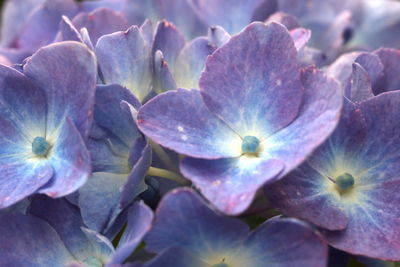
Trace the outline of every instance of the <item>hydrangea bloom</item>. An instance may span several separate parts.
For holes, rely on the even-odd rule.
[[[382,94],[357,104],[347,102],[340,124],[331,137],[302,165],[282,180],[272,185],[266,189],[266,193],[273,205],[286,214],[308,220],[326,230],[324,234],[330,245],[350,253],[391,260],[399,260],[400,239],[399,222],[400,213],[398,192],[400,185],[400,181],[398,177],[398,162],[400,153],[398,147],[398,124],[400,113],[400,91]]]
[[[214,211],[191,190],[181,189],[172,192],[165,196],[159,205],[156,213],[154,225],[145,238],[148,249],[160,255],[143,266],[149,267],[158,266],[173,267],[195,266],[202,267],[210,266],[217,267],[230,266],[235,267],[245,266],[249,267],[270,266],[284,266],[291,263],[297,266],[325,266],[327,254],[327,248],[322,238],[307,225],[295,219],[283,218],[273,218],[267,221],[251,232],[246,224],[237,219],[225,217]]]
[[[90,174],[91,168],[89,153],[84,143],[90,128],[96,78],[96,66],[94,56],[85,46],[74,42],[66,42],[49,46],[41,49],[30,58],[23,67],[23,73],[4,66],[0,66],[1,83],[0,87],[1,111],[0,117],[2,126],[0,130],[2,147],[0,161],[1,170],[0,187],[0,207],[6,207],[34,193],[44,193],[54,197],[64,196],[78,189],[87,179]]]
[[[140,106],[139,102],[127,89],[117,85],[98,86],[96,92],[94,114],[94,125],[91,132],[88,147],[92,157],[93,174],[91,178],[79,191],[79,204],[85,224],[93,230],[102,233],[106,233],[114,223],[120,213],[126,209],[139,194],[145,190],[143,179],[151,162],[151,150],[145,139],[139,132],[132,118],[129,103],[137,108]]]
[[[181,170],[202,192],[210,200],[222,211],[235,215],[245,210],[251,202],[257,189],[264,184],[282,176],[303,161],[311,151],[329,135],[336,125],[342,102],[341,94],[337,84],[312,67],[300,74],[296,61],[296,50],[292,38],[284,27],[278,24],[272,23],[267,26],[262,23],[253,23],[208,57],[205,70],[200,80],[200,91],[179,89],[157,96],[144,105],[138,112],[138,126],[148,136],[160,144],[190,157],[184,159],[181,164]],[[250,39],[253,46],[247,46]]]
[[[18,213],[0,213],[0,250],[2,254],[0,261],[0,266],[17,266],[21,267],[42,266],[66,266],[70,267],[99,266],[120,266],[138,245],[150,226],[153,215],[150,209],[142,203],[136,203],[129,211],[127,227],[116,250],[108,239],[89,229],[84,228],[78,209],[63,199],[52,200],[46,197],[35,197],[29,209],[29,214],[25,215]]]

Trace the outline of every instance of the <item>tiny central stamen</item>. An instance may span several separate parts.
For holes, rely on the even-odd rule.
[[[338,176],[335,180],[336,185],[342,190],[346,190],[354,186],[355,181],[354,177],[350,174],[349,173],[345,173],[342,175]]]
[[[260,143],[260,141],[257,137],[253,136],[245,136],[243,139],[241,148],[244,153],[255,153],[258,151]]]
[[[35,155],[40,156],[46,156],[50,147],[50,145],[46,140],[45,138],[41,137],[35,137],[33,141],[32,142],[32,151]]]

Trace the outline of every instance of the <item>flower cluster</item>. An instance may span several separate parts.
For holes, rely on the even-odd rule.
[[[351,261],[367,266],[393,266],[400,258],[400,64],[400,26],[400,2],[391,0],[172,0],[7,0],[3,6],[0,46],[0,266],[9,267],[235,267],[292,266],[301,267],[346,266]]]

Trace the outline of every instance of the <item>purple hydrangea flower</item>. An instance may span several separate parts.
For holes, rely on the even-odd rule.
[[[77,208],[64,199],[53,200],[43,196],[38,196],[33,199],[27,215],[16,213],[0,213],[0,250],[2,254],[0,261],[0,266],[17,266],[21,267],[30,266],[64,266],[73,267],[96,266],[120,266],[140,243],[143,237],[149,229],[153,216],[152,211],[145,205],[141,203],[135,203],[130,209],[128,215],[128,221],[125,231],[116,250],[108,239],[92,230],[85,228]]]
[[[85,225],[100,233],[106,233],[118,217],[133,201],[138,195],[146,189],[143,179],[151,162],[151,149],[144,137],[140,134],[132,117],[130,108],[139,108],[140,104],[136,98],[125,88],[118,85],[99,85],[96,90],[94,114],[94,122],[88,143],[88,147],[92,157],[93,174],[91,178],[79,191],[79,205]],[[134,107],[129,107],[130,103]]]
[[[166,195],[158,206],[153,227],[145,238],[146,246],[150,251],[159,253],[157,257],[145,264],[146,267],[160,266],[171,267],[197,266],[201,267],[212,266],[245,266],[249,267],[272,266],[284,266],[290,264],[297,266],[325,266],[327,259],[327,248],[320,235],[306,224],[298,220],[290,218],[271,218],[250,233],[248,226],[240,220],[226,217],[216,212],[209,206],[194,192],[188,189],[178,189]]]
[[[160,144],[187,156],[181,163],[181,172],[196,185],[208,199],[221,210],[230,214],[242,213],[250,204],[257,190],[263,185],[281,177],[302,162],[333,130],[337,123],[342,103],[342,98],[338,84],[314,68],[310,68],[300,73],[296,59],[297,54],[292,38],[284,27],[278,24],[253,23],[243,31],[234,37],[208,57],[205,70],[200,80],[200,90],[188,90],[180,89],[162,94],[152,99],[138,111],[138,127],[149,137]]]
[[[0,131],[2,147],[0,161],[1,170],[0,187],[0,207],[6,207],[30,195],[37,193],[43,193],[53,197],[59,197],[64,196],[76,190],[86,182],[91,170],[90,157],[85,145],[85,141],[89,131],[91,122],[97,69],[93,53],[84,46],[75,42],[65,42],[51,45],[41,49],[30,58],[23,67],[23,73],[4,66],[0,66],[1,81],[0,86],[0,118],[2,127]]]
[[[340,124],[330,138],[322,145],[314,153],[304,164],[280,181],[266,188],[266,195],[271,200],[273,205],[285,214],[305,219],[324,229],[324,236],[332,246],[350,253],[388,260],[399,260],[400,242],[399,220],[400,216],[399,199],[397,192],[400,187],[400,180],[398,176],[399,160],[398,138],[400,111],[400,91],[384,93],[355,105],[347,100]]]

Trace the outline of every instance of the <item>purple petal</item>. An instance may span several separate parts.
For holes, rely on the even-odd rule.
[[[0,169],[2,176],[0,180],[0,208],[7,207],[38,191],[38,189],[49,181],[53,175],[53,168],[47,161],[28,162],[33,159],[25,156],[21,156],[17,157],[13,156],[5,156],[0,161]]]
[[[276,22],[280,23],[285,26],[288,30],[292,30],[298,28],[300,28],[300,26],[298,22],[294,16],[287,14],[283,12],[277,12],[273,14],[266,20],[266,23],[272,22]]]
[[[84,27],[87,29],[90,35],[92,44],[96,44],[99,38],[104,35],[112,33],[118,31],[125,30],[130,26],[122,14],[107,8],[99,8],[90,13],[81,13],[74,17],[72,21],[76,28],[80,29]]]
[[[140,106],[140,103],[132,94],[129,90],[118,85],[106,85],[108,86],[98,85],[96,90],[95,101],[94,118],[97,125],[107,130],[120,139],[125,144],[129,147],[136,138],[140,135],[134,121],[133,120],[130,113],[124,111],[120,105],[121,101],[126,101],[132,104],[137,110]]]
[[[398,177],[399,169],[398,137],[400,113],[400,91],[384,93],[354,106],[349,110],[346,104],[341,123],[326,143],[319,147],[316,151],[300,169],[313,168],[319,174],[313,175],[297,176],[298,172],[294,172],[284,179],[276,189],[286,193],[284,198],[275,199],[274,203],[281,207],[285,205],[290,206],[287,213],[292,214],[291,209],[296,209],[298,214],[302,217],[311,216],[306,218],[324,228],[332,229],[340,218],[332,212],[332,207],[338,207],[348,219],[347,227],[340,231],[324,231],[328,241],[334,247],[354,254],[395,261],[399,260],[400,238],[398,229],[400,210],[398,206],[399,198],[397,192],[400,187],[400,181]],[[314,184],[314,189],[319,187],[319,195],[326,200],[318,203],[295,201],[299,198],[287,189],[295,179],[303,186],[297,188],[297,196],[301,195],[304,200],[312,200],[311,189],[306,182]],[[337,183],[337,177],[345,173],[351,174],[354,179],[354,185],[345,191],[338,190]],[[330,181],[329,177],[336,180],[336,184]]]
[[[93,53],[84,45],[77,42],[63,42],[50,45],[46,47],[42,48],[31,57],[24,66],[24,73],[31,78],[34,83],[37,87],[45,92],[48,107],[47,110],[47,130],[50,134],[58,128],[64,121],[67,116],[71,118],[82,137],[85,139],[88,134],[92,118],[97,70],[95,59]]]
[[[361,65],[357,63],[353,63],[353,70],[348,84],[343,95],[353,102],[358,102],[369,99],[374,96],[372,89],[371,81],[370,77],[368,73]]]
[[[55,39],[57,40],[55,41],[75,41],[83,43],[83,40],[81,35],[78,29],[74,26],[72,22],[68,17],[64,16],[62,16],[62,18],[60,22],[60,30],[57,35]]]
[[[12,0],[5,2],[2,13],[1,28],[1,39],[0,44],[4,47],[12,45],[16,38],[17,38],[18,34],[23,26],[25,21],[34,10],[42,4],[46,0]]]
[[[44,96],[41,91],[37,90],[25,76],[15,70],[4,66],[0,66],[0,122],[1,126],[0,137],[0,144],[2,148],[0,155],[0,168],[2,174],[0,178],[0,206],[5,207],[11,205],[28,196],[34,193],[49,180],[53,175],[53,168],[47,161],[36,158],[32,152],[32,142],[35,137],[45,135],[45,114],[46,106]]]
[[[152,54],[159,50],[162,52],[168,64],[173,66],[174,65],[179,53],[185,44],[185,40],[183,36],[176,27],[176,26],[171,23],[167,21],[163,20],[157,24],[157,27],[155,33],[154,41],[152,49]]]
[[[211,45],[212,44],[214,46],[219,47],[223,45],[227,42],[228,42],[231,37],[231,35],[226,32],[222,27],[218,26],[212,26],[214,27],[210,27],[208,31],[207,37]]]
[[[141,202],[134,204],[130,209],[128,215],[128,221],[127,226],[119,242],[118,247],[113,256],[112,260],[108,263],[111,267],[112,264],[120,264],[124,262],[128,257],[132,253],[142,240],[144,236],[150,229],[151,223],[153,219],[153,213],[150,208]]]
[[[59,28],[59,24],[62,16],[73,17],[78,12],[78,8],[74,0],[46,0],[41,6],[34,10],[24,24],[16,42],[16,47],[27,49],[33,52],[41,47],[50,43],[53,41]]]
[[[338,84],[335,80],[329,78],[315,68],[312,67],[305,70],[302,74],[302,82],[305,89],[304,102],[298,116],[295,121],[285,128],[265,140],[264,145],[266,153],[262,153],[261,157],[280,159],[285,163],[285,169],[281,176],[282,177],[308,157],[312,151],[322,143],[334,130],[339,120],[339,116],[342,106],[342,95],[341,90]]]
[[[187,189],[178,189],[170,193],[163,198],[157,209],[154,222],[152,228],[145,238],[146,245],[149,250],[155,252],[160,252],[165,249],[172,246],[179,246],[183,247],[200,259],[206,260],[213,255],[222,255],[234,247],[244,238],[248,231],[248,226],[238,219],[225,217],[216,213],[195,193],[191,190]]]
[[[190,5],[187,0],[155,0],[153,4],[158,20],[165,19],[171,22],[177,26],[182,32],[188,40],[194,39],[194,38],[205,34],[207,29],[205,25],[198,18]]]
[[[303,28],[298,28],[290,31],[290,34],[293,39],[295,46],[297,50],[298,51],[302,50],[308,42],[311,37],[311,31]]]
[[[91,166],[90,155],[82,138],[77,129],[71,120],[68,117],[58,131],[57,136],[49,137],[50,143],[52,139],[54,145],[51,149],[49,159],[49,161],[53,167],[54,171],[54,175],[47,185],[46,185],[39,191],[52,197],[60,197],[65,196],[75,191],[85,183],[89,177],[91,172]]]
[[[211,45],[208,39],[204,37],[200,37],[195,39],[184,47],[181,51],[174,66],[174,76],[176,83],[179,88],[184,88],[189,89],[194,88],[198,88],[200,76],[204,68],[205,63],[207,56],[211,55],[212,53],[217,47]]]
[[[374,93],[377,94],[384,92],[392,91],[400,89],[400,77],[396,74],[398,74],[400,70],[400,66],[399,62],[400,58],[400,53],[398,50],[382,48],[374,52],[379,58],[383,65],[383,76],[378,79],[377,82],[373,85]]]
[[[103,36],[98,40],[95,51],[96,51],[97,59],[106,84],[119,84],[127,88],[141,101],[148,95],[151,89],[150,84],[151,79],[150,66],[150,60],[151,56],[149,47],[141,32],[136,26],[133,26],[124,32],[118,32]]]
[[[328,252],[328,248],[321,236],[308,225],[298,220],[290,218],[277,218],[275,217],[262,224],[248,236],[239,249],[227,257],[227,263],[231,262],[239,266],[265,266],[266,263],[272,263],[273,266],[287,266],[291,265],[301,267],[318,266],[323,267],[327,265]]]
[[[114,217],[122,210],[119,208],[120,194],[120,190],[127,178],[127,174],[121,174],[101,172],[95,172],[84,186],[79,189],[79,205],[85,225],[86,225],[91,229],[100,233],[105,231],[109,223],[110,217]]]
[[[222,0],[218,1],[208,0],[190,0],[189,2],[200,19],[208,26],[221,26],[225,29],[232,34],[238,33],[243,28],[252,21],[252,18],[258,8],[260,8],[264,1],[262,0],[252,0],[238,1]]]
[[[236,215],[241,213],[246,210],[251,203],[258,189],[267,182],[270,182],[282,172],[285,166],[283,162],[279,160],[263,160],[262,158],[241,156],[241,157],[233,159],[207,160],[189,158],[185,158],[181,163],[181,171],[184,176],[191,180],[194,184],[210,202],[223,212],[232,215]],[[248,180],[251,176],[251,181]]]
[[[154,258],[142,266],[145,267],[157,267],[161,266],[166,267],[188,267],[186,266],[195,267],[209,267],[210,265],[205,262],[201,260],[184,248],[180,247],[171,247],[166,249]]]
[[[29,211],[30,214],[42,219],[51,225],[51,226],[57,233],[66,247],[74,257],[80,260],[84,259],[89,255],[94,254],[94,249],[84,233],[82,232],[81,228],[83,224],[78,208],[70,203],[65,199],[52,199],[46,196],[37,196],[33,198]]]
[[[154,79],[153,81],[154,91],[158,93],[177,89],[177,86],[174,78],[164,57],[162,52],[158,50],[158,51],[155,52],[154,59]]]
[[[209,158],[233,157],[241,155],[241,139],[227,126],[213,115],[204,104],[199,91],[193,90],[178,89],[161,94],[147,102],[139,111],[138,116],[138,126],[142,132],[159,144],[180,153],[194,157]]]
[[[0,215],[0,249],[2,252],[2,257],[0,257],[0,266],[17,266],[21,267],[42,266],[67,266],[76,260],[66,248],[55,231],[44,221],[32,216],[27,216],[20,214],[9,214],[5,213]]]
[[[253,23],[238,35],[233,37],[223,46],[208,57],[205,70],[200,79],[200,89],[205,102],[208,108],[231,127],[237,133],[243,137],[247,135],[252,135],[262,140],[288,124],[296,117],[302,100],[303,90],[298,77],[299,75],[296,62],[296,49],[288,32],[284,27],[273,22],[267,26],[262,23]],[[248,42],[253,43],[250,47]]]

